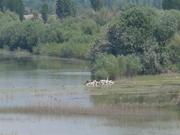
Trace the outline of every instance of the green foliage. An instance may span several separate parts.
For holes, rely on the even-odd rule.
[[[95,44],[91,49],[90,55],[94,62],[99,53],[105,53],[112,54],[115,56],[121,55],[125,56],[132,55],[139,57],[142,68],[141,73],[146,74],[152,74],[159,73],[167,71],[170,63],[171,63],[176,59],[175,63],[177,64],[180,60],[178,56],[176,56],[180,54],[171,48],[175,48],[178,50],[174,45],[168,45],[174,35],[178,30],[180,25],[179,16],[179,12],[173,10],[169,11],[158,11],[153,8],[137,7],[132,7],[127,9],[122,12],[120,17],[111,24],[108,30],[106,38],[98,41]],[[131,74],[131,71],[126,72]]]
[[[178,27],[178,21],[175,16],[171,16],[173,15],[168,12],[164,12],[159,18],[157,24],[155,26],[154,35],[157,41],[161,44],[165,44],[174,34],[177,31]]]
[[[108,41],[104,40],[97,40],[93,46],[92,46],[90,51],[88,55],[89,59],[93,62],[94,62],[98,55],[105,52],[109,54],[111,54],[110,50],[109,52],[110,48],[110,45]]]
[[[82,20],[81,25],[80,27],[83,33],[87,35],[94,35],[99,32],[99,29],[95,21],[91,19],[85,18],[87,19]]]
[[[124,56],[120,56],[116,57],[112,55],[108,54],[99,54],[94,62],[92,67],[92,71],[94,78],[99,80],[100,79],[107,79],[105,78],[115,79],[125,75],[125,76],[130,77],[131,77],[137,74],[141,70],[141,66],[140,59],[137,57],[133,55]]]
[[[139,58],[137,56],[133,55],[130,55],[126,56],[118,56],[119,68],[120,73],[121,77],[123,75],[130,77],[131,77],[138,74],[141,70],[142,66],[141,68],[141,63]]]
[[[90,44],[74,43],[70,42],[67,42],[63,43],[54,43],[40,44],[36,47],[35,47],[33,51],[35,54],[46,55],[59,57],[66,58],[74,58],[85,59],[90,47]]]
[[[0,3],[0,10],[3,11],[5,4],[5,0],[1,0]]]
[[[160,63],[160,55],[155,52],[155,50],[151,49],[150,49],[142,56],[141,57],[141,61],[143,66],[142,71],[143,74],[152,74],[161,73],[162,71],[162,65]]]
[[[171,18],[175,18],[177,22],[178,27],[177,31],[180,31],[180,12],[177,10],[173,10],[175,9],[166,11],[165,10],[166,14],[169,14],[167,15],[166,16],[170,15],[168,16],[171,16]]]
[[[130,0],[125,2],[133,4],[124,8],[120,13],[118,9],[113,8],[113,4],[117,4],[118,1],[105,0],[89,1],[96,13],[91,9],[78,10],[84,13],[79,12],[76,14],[73,0],[56,0],[56,14],[61,20],[57,19],[55,15],[48,15],[48,4],[41,4],[41,12],[43,21],[37,17],[33,20],[19,21],[18,17],[15,13],[9,12],[12,11],[20,15],[20,10],[23,11],[23,6],[20,0],[14,0],[8,4],[9,0],[4,2],[10,11],[4,10],[3,0],[0,3],[0,9],[4,12],[0,12],[0,48],[8,48],[11,50],[21,49],[41,55],[47,55],[70,58],[78,58],[85,59],[89,56],[93,64],[92,71],[96,79],[105,79],[108,77],[114,79],[123,76],[121,75],[132,76],[138,73],[149,74],[154,74],[164,72],[170,69],[174,70],[178,69],[180,60],[179,53],[179,42],[180,20],[180,12],[177,10],[159,10],[155,8],[134,6],[132,5],[151,5],[159,4],[150,0],[149,4],[147,4],[147,0],[142,0],[146,3]],[[87,6],[88,5],[85,1],[79,0],[75,2],[82,3]],[[111,10],[110,10],[104,6],[110,7],[112,6]],[[15,1],[20,1],[15,4],[12,3]],[[20,8],[16,9],[15,5]]]
[[[148,47],[147,45],[147,48],[144,44],[147,40],[150,36],[151,38],[153,27],[154,21],[156,17],[156,12],[152,9],[147,8],[133,7],[135,8],[131,8],[122,13],[120,20],[111,27],[110,28],[108,32],[108,40],[110,43],[110,45],[111,53],[115,55],[125,55],[135,53],[143,53]]]
[[[170,61],[171,59],[172,64],[176,64],[179,65],[180,63],[180,35],[178,34],[176,34],[172,39],[169,45],[168,46],[170,57]]]
[[[0,6],[1,10],[6,9],[11,10],[9,11],[16,12],[18,14],[21,21],[23,20],[24,12],[25,8],[22,0],[3,0],[0,4]]]
[[[98,25],[103,26],[107,24],[113,19],[115,18],[116,13],[108,9],[104,8],[99,11],[94,13],[92,10],[88,11],[85,12],[84,15],[85,16],[93,19]]]
[[[75,14],[75,10],[74,3],[70,0],[57,0],[56,3],[56,14],[58,17],[58,18],[62,19],[68,16],[74,16]]]
[[[43,31],[41,31],[43,26],[41,22],[24,21],[23,23],[17,21],[6,24],[0,31],[0,39],[1,47],[3,47],[7,46],[10,50],[14,50],[20,48],[20,49],[24,49],[30,51],[32,51],[33,47],[37,45],[40,39],[40,35],[41,35]]]
[[[180,1],[178,0],[163,0],[162,7],[163,5],[163,9],[179,9],[180,11]]]
[[[115,56],[111,55],[103,54],[99,54],[101,55],[98,55],[95,61],[95,62],[92,67],[92,72],[95,78],[98,79],[102,79],[109,78],[114,79],[118,77],[119,73],[119,67],[118,60]]]
[[[41,8],[41,15],[44,22],[45,24],[47,22],[48,18],[48,5],[45,3],[44,3]]]
[[[91,44],[96,40],[96,36],[99,32],[99,28],[95,22],[91,19],[86,19],[78,18],[70,17],[72,18],[67,18],[63,19],[60,23],[58,20],[51,20],[50,24],[47,25],[44,33],[42,34],[40,44],[35,48],[34,49],[35,53],[45,55],[50,55],[55,56],[72,58],[72,57],[84,59],[86,58],[89,51],[91,47]]]
[[[97,11],[101,9],[103,5],[103,0],[90,0],[91,5],[94,10]]]

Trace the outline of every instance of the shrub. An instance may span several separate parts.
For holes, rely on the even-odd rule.
[[[94,63],[93,62],[92,70],[91,68],[94,77],[97,79],[101,78],[102,79],[111,78],[109,79],[114,79],[118,77],[119,75],[119,66],[117,58],[115,56],[106,54],[99,54],[96,59]]]
[[[127,62],[126,67],[126,71],[125,72],[126,76],[130,76],[131,77],[135,75],[137,75],[137,72],[138,74],[141,70],[141,66],[140,59],[134,55],[128,55],[130,56],[126,56],[126,64]]]
[[[10,23],[9,23],[3,27],[0,33],[1,34],[0,39],[1,47],[7,46],[11,49],[9,50],[14,50],[18,48],[27,50],[28,51],[32,51],[33,47],[37,45],[40,40],[42,34],[44,29],[42,23],[37,21],[36,22],[30,21],[18,22],[14,21]]]
[[[81,26],[80,26],[82,30],[83,33],[88,35],[92,35],[96,34],[99,30],[97,25],[95,21],[94,23],[94,20],[90,19],[85,19],[81,22]]]
[[[55,56],[59,57],[60,51],[62,47],[62,46],[56,43],[48,43],[44,44],[37,44],[39,45],[33,48],[33,53],[36,54],[44,55]]]
[[[180,64],[180,35],[178,34],[176,34],[172,39],[168,46],[169,53],[170,57],[170,60],[172,64],[177,66],[177,69],[180,69],[180,68],[178,68]]]
[[[165,12],[167,12],[167,13],[177,19],[178,27],[178,32],[180,29],[180,12],[177,10],[169,10]]]
[[[140,71],[141,73],[141,64],[140,60],[137,56],[133,55],[129,55],[127,56],[118,56],[120,75],[124,75],[130,77],[131,77],[138,74]]]
[[[170,38],[171,40],[171,38],[175,33],[176,31],[177,33],[178,25],[178,21],[175,16],[173,16],[168,12],[163,12],[163,13],[159,18],[156,25],[155,24],[154,36],[160,45],[163,45],[161,44],[165,45]]]
[[[145,74],[152,74],[161,73],[162,71],[162,65],[160,63],[160,55],[158,55],[155,51],[151,50],[150,50],[146,52],[145,53],[143,56],[141,56],[142,67],[143,65],[142,69],[142,73]]]
[[[133,77],[131,76],[137,75],[137,73],[141,71],[141,66],[140,59],[137,57],[133,55],[124,56],[120,56],[116,57],[112,55],[104,54],[100,54],[96,59],[94,64],[93,62],[92,71],[94,78],[99,79],[105,79],[107,78],[114,79],[118,78],[122,76]]]

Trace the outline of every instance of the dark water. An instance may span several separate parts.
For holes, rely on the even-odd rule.
[[[93,98],[88,94],[88,92],[84,86],[84,82],[90,79],[90,74],[87,63],[85,62],[74,60],[66,60],[43,57],[36,57],[22,58],[8,57],[0,56],[0,108],[7,107],[23,107],[32,106],[38,104],[57,104],[87,107],[91,107],[94,106]],[[154,110],[152,114],[139,116],[133,115],[129,116],[123,115],[118,117],[98,116],[80,116],[82,115],[74,116],[50,116],[23,114],[4,113],[0,114],[0,135],[180,135],[180,116],[177,112]]]

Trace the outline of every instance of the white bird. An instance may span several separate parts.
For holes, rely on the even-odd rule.
[[[114,84],[115,83],[111,80],[110,80],[107,78],[106,80],[102,80],[98,81],[94,80],[95,81],[87,81],[85,85],[88,87],[93,87],[106,86],[110,86]]]

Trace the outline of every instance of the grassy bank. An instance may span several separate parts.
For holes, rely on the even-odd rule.
[[[143,76],[139,76],[132,78],[127,79],[127,78],[116,81],[115,85],[111,87],[92,88],[90,91],[91,91],[92,96],[94,103],[98,105],[107,104],[117,104],[115,105],[127,103],[130,104],[140,104],[144,106],[149,106],[164,107],[171,106],[180,107],[180,74],[163,74],[161,75]]]

